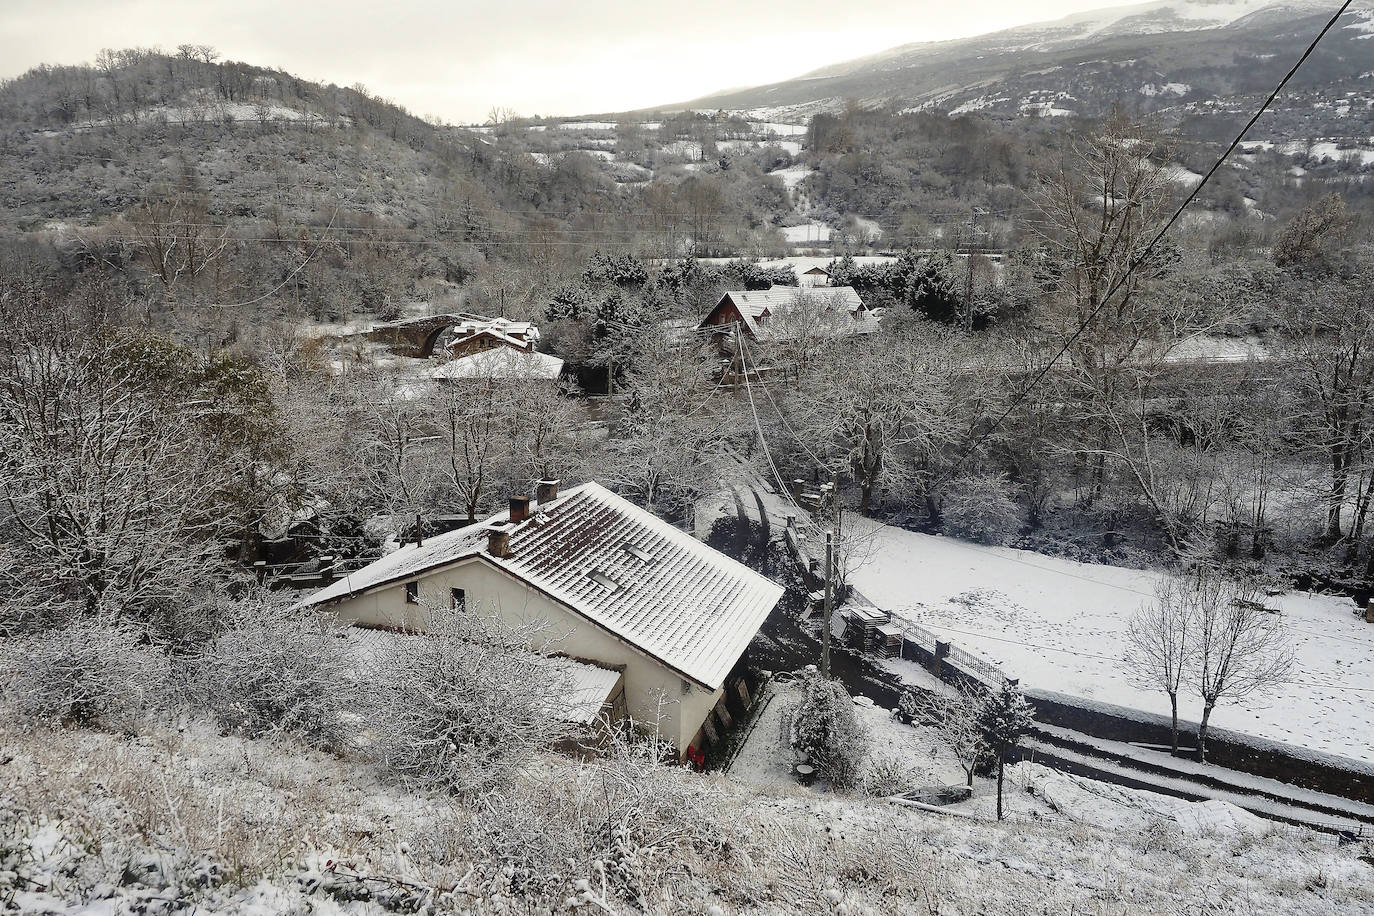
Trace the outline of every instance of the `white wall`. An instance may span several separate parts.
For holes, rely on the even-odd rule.
[[[468,612],[497,618],[510,627],[547,623],[536,638],[549,641],[548,651],[623,669],[626,704],[631,717],[642,723],[657,723],[658,732],[683,754],[724,690],[711,691],[689,681],[646,654],[604,630],[535,589],[477,557],[419,576],[419,605],[406,605],[404,582],[340,602],[330,608],[343,623],[424,631],[428,607],[449,607],[451,587],[465,589]]]

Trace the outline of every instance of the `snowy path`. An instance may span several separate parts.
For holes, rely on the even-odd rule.
[[[989,548],[949,538],[924,535],[856,518],[850,528],[859,533],[851,582],[880,607],[950,637],[959,647],[997,664],[1028,686],[1167,716],[1168,708],[1164,695],[1136,689],[1127,682],[1123,668],[1124,632],[1130,616],[1140,605],[1151,600],[1158,573],[1076,562],[1005,548]],[[1217,709],[1212,719],[1218,727],[1367,762],[1374,762],[1374,688],[1367,675],[1374,667],[1374,627],[1361,621],[1349,599],[1290,592],[1269,600],[1289,632],[1298,665],[1287,683],[1267,697]],[[1190,698],[1180,703],[1181,716],[1196,722],[1200,705]]]

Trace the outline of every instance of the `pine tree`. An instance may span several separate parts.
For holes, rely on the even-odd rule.
[[[1005,759],[1009,751],[1015,747],[1020,738],[1029,727],[1034,717],[1017,684],[1005,681],[1000,689],[989,693],[979,709],[978,722],[987,744],[996,753],[997,765],[997,819],[1001,819],[1003,815],[1003,791]]]

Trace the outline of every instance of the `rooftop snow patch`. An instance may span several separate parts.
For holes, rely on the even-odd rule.
[[[537,379],[556,380],[562,372],[565,360],[545,354],[506,346],[479,352],[444,363],[434,370],[432,375],[435,379],[446,380],[480,378],[503,379]]]

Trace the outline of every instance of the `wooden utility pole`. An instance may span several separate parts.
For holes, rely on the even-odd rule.
[[[825,559],[825,586],[823,620],[821,639],[822,649],[820,666],[822,677],[829,678],[830,674],[830,658],[831,622],[833,603],[833,557],[834,545],[832,532],[826,532]]]
[[[832,529],[826,533],[825,578],[825,592],[823,617],[821,671],[823,677],[830,678],[830,669],[831,620],[836,596],[835,591],[835,578],[836,566],[834,554],[840,533],[840,510],[838,490],[838,472],[832,472],[830,489],[833,511]]]

